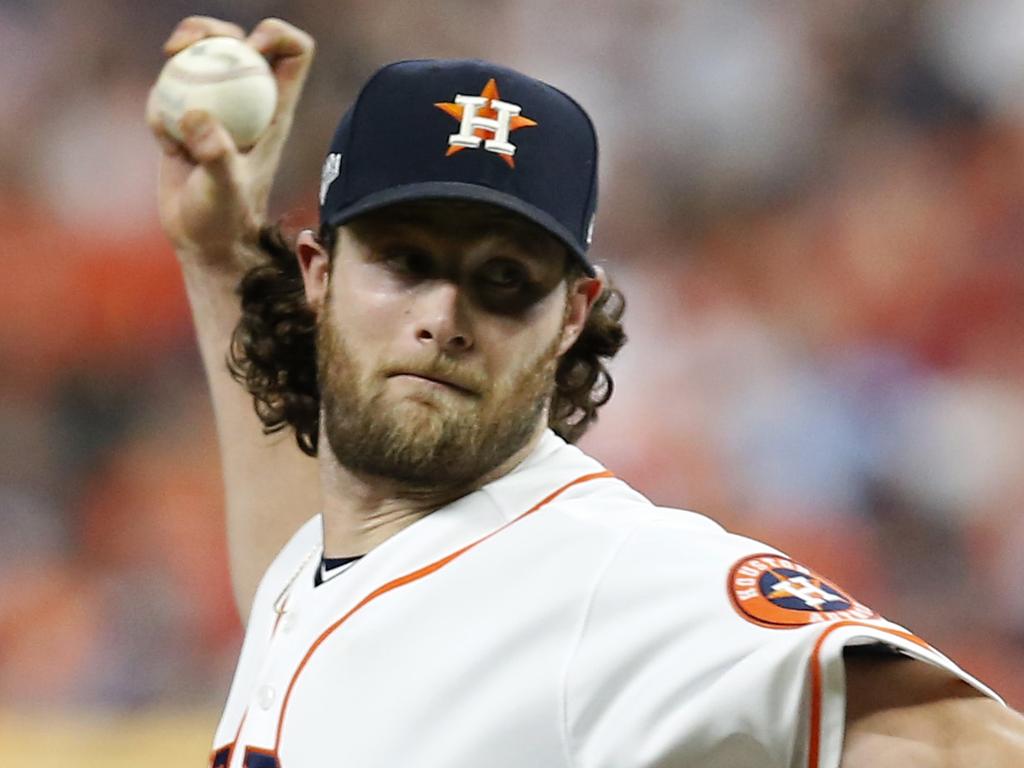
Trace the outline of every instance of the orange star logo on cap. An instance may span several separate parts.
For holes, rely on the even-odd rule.
[[[449,137],[449,147],[445,156],[451,156],[467,148],[481,148],[498,154],[510,168],[515,168],[514,156],[516,148],[508,139],[510,133],[521,128],[536,126],[537,122],[520,114],[521,106],[502,101],[495,79],[491,78],[478,96],[470,97],[459,94],[454,102],[435,103],[434,105],[459,122],[460,132]]]

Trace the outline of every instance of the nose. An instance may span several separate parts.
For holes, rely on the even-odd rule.
[[[419,297],[416,306],[416,338],[421,344],[438,346],[441,351],[453,354],[467,351],[473,347],[473,340],[465,317],[460,287],[457,283],[439,280],[434,282],[424,294]]]

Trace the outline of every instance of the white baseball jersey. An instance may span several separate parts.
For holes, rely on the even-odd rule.
[[[945,668],[994,696],[921,639],[874,614],[833,584],[759,542],[729,534],[707,518],[690,512],[657,507],[584,454],[548,431],[532,455],[513,472],[425,517],[380,545],[337,577],[314,586],[322,542],[320,518],[310,520],[274,560],[257,592],[236,674],[215,739],[211,765],[236,767],[469,768],[637,768],[645,766],[833,768],[839,764],[844,724],[843,646],[876,642]]]

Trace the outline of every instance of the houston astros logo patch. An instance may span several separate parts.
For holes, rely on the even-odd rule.
[[[450,156],[468,148],[478,148],[483,144],[483,149],[498,154],[511,169],[515,167],[514,155],[517,147],[508,139],[510,133],[521,128],[536,126],[536,121],[521,115],[522,106],[501,100],[495,79],[491,77],[479,96],[455,95],[455,102],[441,102],[434,105],[459,122],[459,132],[449,136],[447,155]]]
[[[772,628],[787,628],[840,620],[863,620],[879,617],[874,611],[858,602],[833,583],[816,574],[807,567],[786,558],[770,554],[760,554],[743,558],[732,567],[728,579],[728,589],[731,600],[738,613],[752,623]]]

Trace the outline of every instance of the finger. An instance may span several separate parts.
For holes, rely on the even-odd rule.
[[[207,16],[191,16],[181,20],[164,45],[164,53],[169,56],[173,55],[196,42],[207,37],[218,36],[226,36],[244,39],[244,30],[236,24]]]
[[[154,135],[164,154],[169,157],[186,157],[187,153],[183,146],[161,130],[154,130]]]
[[[262,152],[270,154],[280,150],[290,129],[292,117],[315,52],[315,42],[309,34],[280,19],[269,18],[260,22],[254,29],[247,41],[252,46],[270,60],[278,84],[278,104],[270,127],[256,147],[263,147]]]
[[[146,122],[165,155],[172,157],[179,156],[186,156],[186,152],[179,141],[170,135],[156,105],[155,92],[155,87],[150,90],[149,98],[147,100],[145,117]]]
[[[315,47],[314,39],[307,33],[280,19],[268,18],[260,22],[246,41],[267,58],[272,64],[279,87],[279,101],[286,109],[294,106],[313,58]]]
[[[184,139],[184,146],[194,161],[204,167],[218,188],[233,192],[237,187],[239,172],[239,156],[237,147],[227,130],[208,113],[200,110],[189,110],[182,118],[179,125]]]

